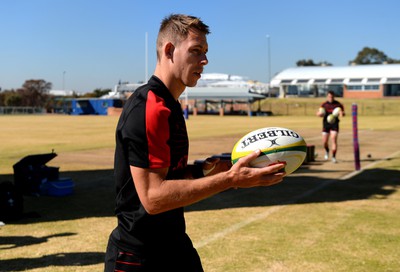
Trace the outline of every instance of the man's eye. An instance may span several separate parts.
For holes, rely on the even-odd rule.
[[[195,49],[194,48],[193,53],[197,55],[201,55],[202,53],[202,51],[198,49]]]

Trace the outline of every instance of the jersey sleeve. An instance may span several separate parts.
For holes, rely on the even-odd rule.
[[[170,154],[169,137],[170,139],[169,122],[170,111],[165,105],[164,100],[150,91],[136,93],[128,108],[124,109],[123,116],[118,125],[117,134],[117,143],[121,143],[117,146],[122,150],[117,154],[124,154],[128,160],[129,165],[144,168],[162,168],[169,167],[171,163]]]
[[[156,95],[151,91],[149,90],[146,104],[145,121],[146,131],[146,135],[148,146],[148,152],[149,168],[162,168],[169,167],[171,162],[169,140],[170,136],[169,119],[171,112],[171,110],[166,107],[164,100]]]

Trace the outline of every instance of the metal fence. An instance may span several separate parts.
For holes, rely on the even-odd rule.
[[[24,114],[40,114],[45,113],[45,109],[44,108],[36,107],[0,107],[0,116],[1,114],[5,115]]]
[[[297,115],[305,116],[310,115],[315,115],[321,103],[317,102],[288,102],[282,103],[266,102],[262,104],[261,109],[264,113],[270,111],[274,115],[288,115],[292,116]],[[361,115],[369,116],[388,115],[386,116],[399,115],[400,117],[400,100],[390,102],[373,102],[375,103],[367,102],[355,102],[358,106],[358,114]],[[344,105],[347,115],[351,113],[352,102],[345,102],[339,101]]]

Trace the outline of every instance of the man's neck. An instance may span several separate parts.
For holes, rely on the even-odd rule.
[[[170,73],[164,72],[163,74],[162,69],[156,68],[154,75],[156,76],[162,81],[176,101],[184,91],[186,86],[185,86],[178,81],[177,81],[173,78],[172,77]]]

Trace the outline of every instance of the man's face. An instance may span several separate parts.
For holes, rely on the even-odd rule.
[[[333,103],[334,97],[332,94],[328,93],[327,96],[327,101],[331,103],[332,101]]]
[[[206,35],[195,30],[191,30],[187,38],[179,43],[175,48],[173,60],[174,64],[174,74],[177,79],[181,81],[184,86],[191,87],[195,86],[200,78],[204,68],[204,66],[208,64],[208,60],[206,54],[208,51],[208,45]]]

